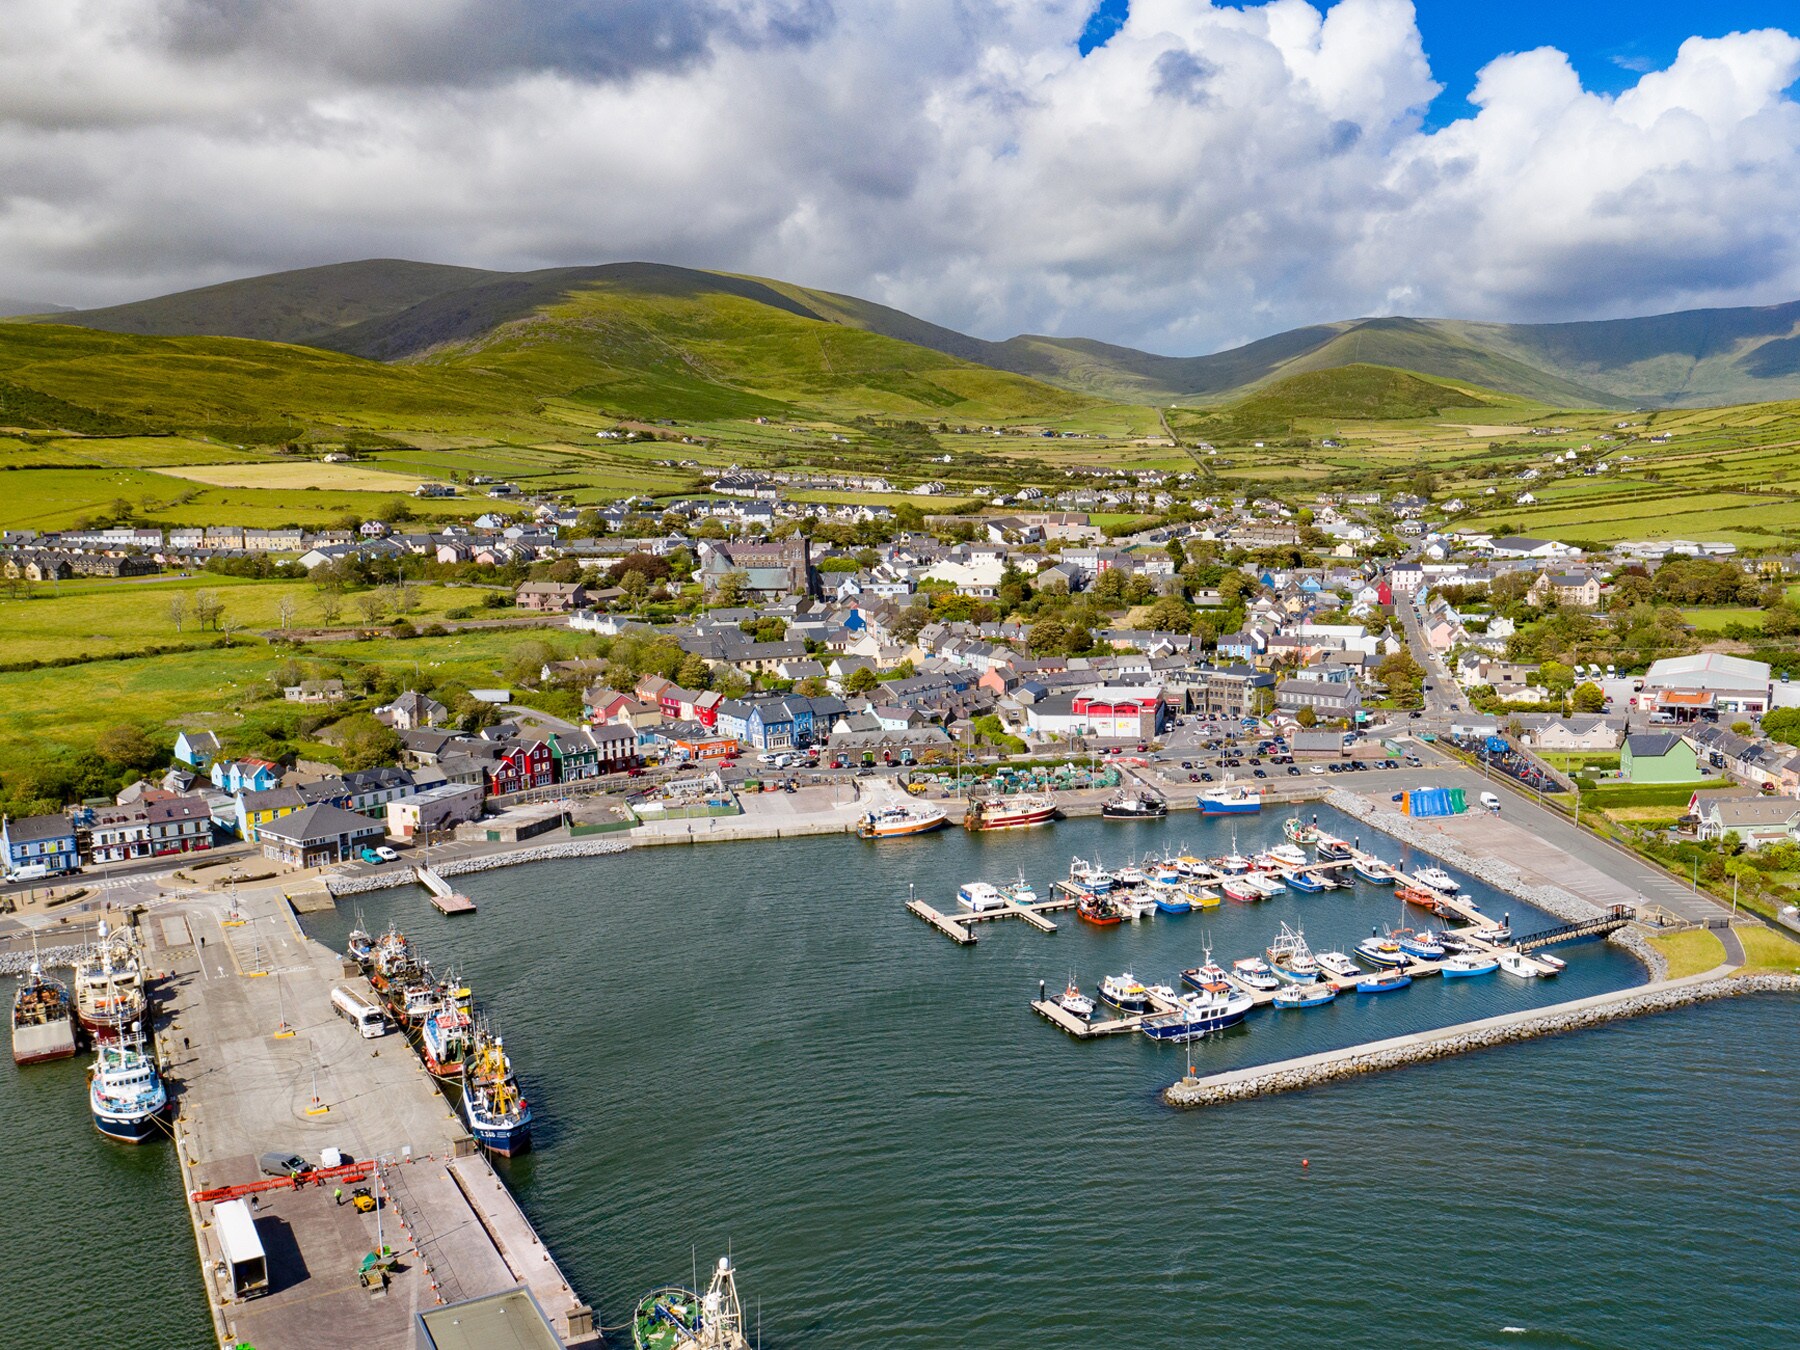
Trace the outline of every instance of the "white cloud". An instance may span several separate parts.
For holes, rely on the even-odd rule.
[[[862,294],[986,336],[1045,330],[1192,352],[1299,323],[1393,310],[1498,318],[1560,318],[1800,296],[1800,109],[1785,92],[1800,70],[1800,41],[1774,30],[1685,42],[1674,62],[1615,97],[1585,92],[1565,57],[1548,49],[1499,57],[1482,72],[1469,118],[1426,132],[1417,114],[1436,92],[1407,0],[1344,0],[1324,12],[1300,0],[1236,9],[1189,0],[1135,0],[1123,29],[1084,60],[1074,48],[1091,0],[836,0],[515,0],[497,5],[368,3],[350,24],[326,0],[87,0],[62,6],[0,1],[0,293],[93,304],[285,266],[385,254],[511,268],[636,258],[751,271]]]

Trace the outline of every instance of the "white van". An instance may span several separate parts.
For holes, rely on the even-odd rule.
[[[1492,813],[1498,813],[1501,806],[1500,800],[1496,794],[1490,791],[1482,791],[1479,799],[1482,806]]]
[[[379,1007],[354,990],[343,986],[333,987],[330,1000],[334,1009],[357,1027],[363,1038],[375,1038],[385,1035],[390,1028]]]

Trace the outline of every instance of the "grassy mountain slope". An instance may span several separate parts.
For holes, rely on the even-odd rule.
[[[787,332],[793,321],[861,332],[1106,401],[1156,404],[1221,401],[1300,372],[1376,363],[1563,406],[1701,405],[1800,397],[1800,304],[1692,312],[1597,322],[1509,325],[1445,319],[1369,318],[1299,328],[1204,357],[1168,357],[1085,339],[1023,335],[997,342],[976,338],[857,297],[757,278],[638,263],[508,274],[391,260],[369,260],[248,279],[133,304],[55,316],[57,321],[126,332],[252,337],[320,346],[381,360],[436,359],[458,345],[483,344],[511,324],[552,321],[576,326],[553,344],[568,358],[579,348],[602,365],[594,384],[623,396],[635,388],[623,371],[652,347],[661,355],[644,386],[675,398],[706,385],[763,378],[759,360],[741,349],[754,315]],[[924,375],[933,366],[919,355],[872,347],[841,354],[852,377],[835,407],[874,397],[870,410],[942,409],[972,416],[1053,413],[1057,403],[1020,386]],[[750,407],[755,398],[817,397],[842,385],[828,357],[807,356],[781,390],[756,388],[706,396],[710,407]],[[693,308],[708,296],[760,307],[726,314],[709,331]],[[712,347],[676,355],[662,343],[690,339]],[[611,296],[617,312],[609,319],[596,295]],[[738,344],[741,367],[718,344]],[[609,333],[627,350],[609,354]]]
[[[1183,434],[1226,443],[1290,436],[1305,429],[1301,424],[1335,420],[1405,420],[1434,416],[1451,407],[1488,407],[1494,399],[1407,371],[1377,365],[1359,364],[1298,373],[1267,385],[1228,404],[1205,410],[1176,409],[1170,413],[1171,426]]]
[[[473,285],[498,275],[470,268],[384,259],[320,266],[243,279],[148,300],[104,308],[57,313],[53,321],[116,332],[174,336],[225,336],[322,346],[334,331],[405,309],[435,295]]]

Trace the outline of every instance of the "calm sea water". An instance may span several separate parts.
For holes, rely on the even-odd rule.
[[[1282,920],[1302,923],[1315,947],[1347,946],[1400,911],[1385,887],[1282,899],[1100,930],[1069,921],[1047,936],[1011,920],[983,926],[980,944],[960,950],[903,911],[908,885],[947,909],[961,880],[1061,876],[1073,852],[1114,862],[1150,847],[1227,852],[1233,826],[1189,817],[1165,823],[1064,822],[1047,831],[868,844],[840,838],[636,851],[619,857],[512,869],[464,878],[481,912],[446,921],[412,889],[362,899],[367,924],[401,923],[437,961],[458,965],[506,1036],[540,1114],[536,1152],[505,1166],[522,1202],[577,1285],[614,1324],[648,1286],[680,1279],[730,1247],[770,1350],[967,1345],[1062,1347],[1329,1339],[1343,1345],[1745,1346],[1800,1343],[1800,1311],[1785,1286],[1800,1227],[1785,1158],[1795,1150],[1793,1003],[1776,998],[1732,1002],[1222,1110],[1181,1114],[1161,1106],[1158,1091],[1183,1071],[1186,1051],[1134,1036],[1077,1044],[1029,1011],[1039,981],[1092,983],[1119,969],[1170,981],[1209,944],[1222,961],[1261,950]],[[0,1076],[0,1107],[43,1152],[0,1154],[5,1193],[45,1197],[25,1222],[71,1277],[33,1286],[32,1344],[85,1346],[102,1298],[91,1276],[108,1255],[129,1251],[132,1273],[109,1283],[156,1344],[201,1344],[206,1320],[172,1162],[105,1147],[80,1111],[78,1071],[58,1086],[55,1070]],[[1403,992],[1304,1012],[1266,1013],[1192,1051],[1203,1073],[1614,988],[1642,978],[1636,963],[1605,945],[1582,944],[1560,981],[1422,981]],[[1476,886],[1483,906],[1525,928],[1553,921]],[[1236,822],[1243,850],[1277,838],[1278,817]],[[335,946],[355,920],[349,908],[312,926]],[[0,1300],[0,1344],[19,1343],[5,1328],[21,1304]],[[1356,824],[1321,810],[1321,820],[1349,836]]]

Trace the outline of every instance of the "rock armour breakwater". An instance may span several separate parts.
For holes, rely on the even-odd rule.
[[[1409,1036],[1204,1079],[1183,1079],[1164,1091],[1165,1103],[1179,1107],[1202,1107],[1295,1091],[1482,1049],[1579,1030],[1627,1018],[1666,1011],[1723,998],[1770,992],[1800,993],[1800,975],[1759,975],[1704,978],[1667,985],[1641,987],[1595,998]]]
[[[589,840],[574,840],[448,861],[434,865],[433,869],[441,878],[493,870],[525,863],[606,856],[624,852],[631,846],[617,841]],[[352,875],[335,875],[324,878],[324,884],[334,897],[366,893],[414,884],[411,872]]]

